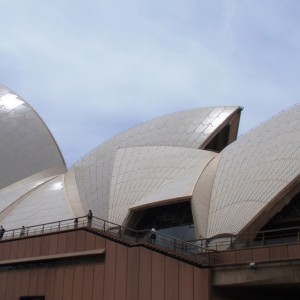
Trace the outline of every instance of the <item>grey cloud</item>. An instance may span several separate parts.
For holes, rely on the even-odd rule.
[[[69,166],[81,156],[104,140],[133,125],[160,115],[196,107],[222,105],[241,105],[245,107],[241,123],[241,133],[247,130],[283,109],[299,101],[300,88],[298,83],[300,62],[298,55],[300,43],[297,37],[300,29],[297,12],[300,8],[297,1],[192,1],[115,1],[46,1],[32,0],[24,2],[13,0],[1,3],[0,16],[3,27],[0,48],[0,81],[26,99],[41,115],[58,141]]]

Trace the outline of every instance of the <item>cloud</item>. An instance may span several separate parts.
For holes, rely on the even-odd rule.
[[[232,0],[214,1],[175,0],[157,1],[91,1],[67,0],[62,2],[33,0],[25,1],[0,1],[0,16],[3,27],[0,48],[0,81],[18,93],[35,108],[45,121],[58,141],[69,165],[73,163],[89,150],[113,135],[140,122],[165,114],[195,107],[222,105],[241,105],[245,107],[242,115],[241,132],[245,131],[285,108],[299,101],[299,32],[298,15],[300,4],[294,1],[236,1]]]

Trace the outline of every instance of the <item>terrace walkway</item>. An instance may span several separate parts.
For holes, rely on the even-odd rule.
[[[87,217],[83,216],[78,218],[78,224],[73,223],[75,219],[69,219],[43,224],[30,226],[25,228],[25,232],[20,228],[9,230],[6,231],[1,241],[0,242],[15,239],[19,239],[49,234],[53,234],[58,232],[76,230],[86,230],[103,237],[128,246],[133,247],[142,246],[194,265],[202,266],[206,267],[217,263],[218,259],[218,252],[214,250],[205,248],[195,244],[182,240],[157,232],[155,242],[150,240],[150,230],[134,230],[99,218],[94,216],[91,225],[88,224]]]
[[[0,242],[34,236],[56,233],[62,231],[66,231],[84,229],[106,238],[131,247],[142,246],[195,265],[206,267],[231,266],[241,266],[246,264],[247,266],[251,263],[259,264],[280,262],[285,261],[300,260],[300,228],[296,227],[278,231],[267,231],[259,233],[257,239],[253,242],[247,242],[249,235],[238,235],[223,238],[213,243],[208,240],[201,240],[189,242],[157,232],[155,243],[151,242],[150,237],[150,230],[136,230],[125,227],[94,216],[90,227],[87,221],[87,216],[78,218],[78,224],[74,225],[74,219],[69,219],[43,224],[26,227],[25,233],[23,235],[20,228],[7,230]],[[207,248],[202,246],[207,244]]]

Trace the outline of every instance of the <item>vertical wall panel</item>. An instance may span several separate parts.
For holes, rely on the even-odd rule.
[[[69,267],[65,267],[64,277],[63,294],[63,298],[64,300],[68,299],[72,299],[73,295],[73,280],[74,268],[71,266],[67,266]]]
[[[29,238],[24,240],[25,242],[25,246],[24,257],[32,257],[33,255],[33,239]]]
[[[29,294],[32,295],[37,295],[38,276],[39,273],[37,268],[30,270],[30,275],[29,290]]]
[[[49,238],[49,255],[53,255],[57,253],[58,241],[58,236],[56,235],[50,235]]]
[[[67,233],[62,233],[58,234],[58,242],[57,253],[64,253],[66,252],[67,242]]]
[[[178,261],[173,259],[173,258],[166,257],[165,260],[165,300],[178,300],[178,283]]]
[[[287,246],[273,246],[269,248],[270,255],[270,259],[277,259],[281,260],[282,259],[286,259],[288,256]]]
[[[104,263],[98,263],[94,265],[93,287],[93,300],[106,300],[104,297],[104,283],[105,271],[105,267]]]
[[[5,242],[4,244],[3,255],[2,259],[5,260],[11,259],[10,258],[10,251],[11,243],[9,242]]]
[[[102,249],[106,247],[106,240],[104,238],[97,236],[95,243],[95,249]]]
[[[28,296],[29,289],[30,275],[30,270],[22,270],[21,273],[22,273],[21,278],[21,293],[19,293],[23,296]]]
[[[139,246],[134,248],[129,248],[128,255],[128,262],[127,283],[127,299],[130,300],[138,300],[139,294],[139,274],[140,270],[139,266],[140,262],[140,250]]]
[[[18,243],[18,245],[17,256],[15,257],[20,258],[24,258],[25,254],[25,239],[22,239],[17,241]]]
[[[94,268],[93,264],[89,264],[85,266],[84,267],[84,271],[82,286],[83,286],[82,293],[82,300],[92,300],[93,298],[93,288],[94,272]]]
[[[82,290],[83,274],[84,276],[83,270],[83,266],[79,265],[74,267],[73,287],[73,295],[72,300],[81,300],[86,298],[82,298]]]
[[[211,298],[211,286],[212,282],[211,277],[211,269],[202,269],[194,267],[194,300],[210,300]]]
[[[10,242],[11,244],[10,250],[10,254],[9,259],[15,259],[17,257],[18,249],[18,245],[19,241],[17,240]]]
[[[4,251],[5,245],[5,243],[1,242],[0,245],[0,260],[4,259],[3,258]]]
[[[95,242],[96,236],[94,234],[87,232],[86,233],[86,239],[85,244],[86,242],[85,249],[87,250],[91,250],[95,249]]]
[[[5,298],[1,298],[1,299],[10,300],[14,300],[13,297],[13,292],[16,274],[15,273],[17,272],[13,271],[8,271],[7,274],[7,281],[5,289],[6,289],[6,294]]]
[[[291,258],[299,258],[300,256],[300,245],[298,244],[290,244],[292,245],[288,245],[288,257]]]
[[[115,299],[121,299],[126,300],[127,284],[126,285],[127,277],[127,250],[128,248],[122,245],[118,244],[117,243],[116,258],[116,269],[115,278]]]
[[[259,248],[253,249],[253,260],[255,261],[268,260],[270,258],[269,253],[269,247],[265,247],[267,248]]]
[[[193,300],[193,281],[194,283],[193,274],[193,268],[192,266],[182,262],[179,262],[179,300]]]
[[[234,264],[236,262],[235,251],[223,251],[225,252],[220,252],[220,263],[227,263],[232,264],[230,263]]]
[[[37,294],[40,295],[45,295],[46,287],[46,281],[47,269],[45,268],[39,268],[38,271],[37,289]]]
[[[75,252],[76,250],[76,231],[71,231],[73,232],[68,232],[67,235],[67,241],[66,248],[66,252]]]
[[[85,249],[85,243],[86,235],[86,231],[80,230],[74,232],[76,232],[76,252],[84,251]]]
[[[40,237],[35,237],[37,238],[33,238],[33,247],[32,251],[33,257],[39,256],[40,255],[41,241]]]
[[[14,279],[13,292],[13,299],[16,300],[14,299],[19,299],[19,298],[21,295],[21,285],[22,277],[21,279],[22,274],[20,270],[14,271],[15,273]],[[0,299],[2,299],[1,296]]]
[[[245,249],[237,251],[236,252],[236,263],[240,263],[252,261],[253,260],[252,253],[252,249]]]
[[[164,276],[165,270],[165,265],[164,256],[158,253],[154,252],[152,252],[152,293],[151,291],[152,296],[152,300],[164,300],[164,288],[165,284],[164,280],[165,274]]]
[[[7,283],[8,272],[0,272],[0,299],[5,299],[6,295],[6,291]]]
[[[114,300],[115,284],[115,278],[116,276],[115,271],[116,265],[115,267],[116,261],[116,243],[113,242],[109,240],[106,240],[106,248],[105,263],[105,267],[104,288],[104,299],[107,300]]]
[[[46,278],[46,289],[45,298],[48,299],[54,299],[55,283],[55,273],[56,271],[54,267],[49,267],[48,269],[47,267]]]
[[[40,238],[41,242],[40,249],[40,255],[43,256],[48,255],[49,253],[49,246],[50,236],[48,235],[44,236],[41,236]]]
[[[64,267],[60,267],[56,269],[55,279],[55,283],[54,298],[56,300],[64,300],[63,298],[63,294],[64,276]]]
[[[151,300],[151,294],[152,278],[151,273],[152,275],[152,252],[149,250],[142,247],[141,246],[140,251],[139,282],[139,299],[147,300]]]

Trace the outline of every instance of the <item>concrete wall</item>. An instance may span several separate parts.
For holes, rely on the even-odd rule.
[[[257,262],[255,263],[266,262],[278,261],[287,260],[295,260],[300,259],[300,244],[299,243],[295,244],[288,244],[272,246],[268,246],[253,248],[244,249],[240,249],[225,251],[221,251],[219,254],[219,263],[222,264],[234,265],[235,264],[243,264],[251,262]]]
[[[214,266],[212,279],[213,293],[212,299],[217,300],[237,300],[241,299],[245,300],[252,299],[260,300],[271,299],[287,299],[291,300],[295,299],[299,300],[300,290],[300,244],[284,244],[286,245],[267,246],[248,249],[243,249],[220,252],[220,260],[218,265]]]
[[[146,300],[199,300],[210,299],[210,269],[202,269],[188,264],[142,247],[129,247],[103,238],[81,229],[73,231],[11,241],[0,241],[0,261],[43,256],[85,251],[96,249],[105,249],[105,254],[101,258],[94,262],[79,258],[71,263],[62,261],[58,264],[40,265],[33,265],[29,267],[14,268],[10,270],[4,267],[0,267],[0,299],[6,300],[17,299],[21,296],[45,296],[46,300],[90,300],[133,300],[137,299]]]

